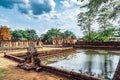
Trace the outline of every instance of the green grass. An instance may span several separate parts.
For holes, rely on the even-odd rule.
[[[0,80],[5,80],[6,78],[6,74],[10,73],[9,72],[8,70],[4,69],[0,69]]]
[[[5,69],[0,69],[0,75],[3,74],[7,74],[9,71]]]

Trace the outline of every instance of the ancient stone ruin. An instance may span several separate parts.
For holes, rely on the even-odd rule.
[[[10,29],[5,26],[1,26],[0,29],[0,40],[11,40],[11,35],[9,30]]]
[[[25,60],[24,61],[19,63],[18,66],[19,67],[23,69],[27,70],[36,69],[34,70],[38,71],[42,68],[40,66],[41,62],[40,58],[38,56],[37,49],[36,49],[34,44],[31,42],[29,45],[28,49],[27,47],[27,52],[25,58]]]

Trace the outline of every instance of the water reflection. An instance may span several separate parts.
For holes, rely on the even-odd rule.
[[[108,79],[110,79],[108,80],[112,79],[113,76],[116,68],[117,66],[118,60],[119,62],[119,57],[120,55],[116,55],[115,53],[110,54],[110,51],[109,54],[103,53],[102,54],[96,51],[91,51],[77,50],[74,56],[73,54],[72,56],[70,55],[65,58],[66,59],[61,60],[57,60],[57,62],[49,64],[48,65],[57,67],[62,68],[69,70],[73,70],[74,71],[83,73],[98,77]]]

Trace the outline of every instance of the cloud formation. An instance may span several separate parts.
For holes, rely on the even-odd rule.
[[[13,9],[16,5],[18,10],[18,11],[23,14],[40,15],[44,13],[49,13],[49,12],[54,10],[56,4],[55,4],[54,0],[0,0],[0,6],[1,6],[8,9]]]
[[[63,8],[71,8],[72,7],[81,5],[81,2],[76,0],[61,0],[60,3],[62,4]]]

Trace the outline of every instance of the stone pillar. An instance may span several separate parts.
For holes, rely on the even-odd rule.
[[[11,47],[13,47],[13,42],[11,42]]]
[[[15,47],[15,42],[13,42],[13,47]]]
[[[31,41],[28,41],[28,46],[29,46]]]
[[[20,41],[20,47],[22,47],[22,41]]]
[[[1,41],[1,47],[3,47],[3,41]]]
[[[7,41],[4,41],[4,47],[8,46],[7,45]]]
[[[5,47],[5,41],[3,41],[3,47]]]
[[[5,42],[8,44],[6,44],[8,48],[9,46],[9,41]]]
[[[25,41],[26,45],[25,43],[26,47],[28,47],[28,41]]]
[[[22,47],[22,42],[20,40],[20,47]]]
[[[28,47],[28,41],[25,41],[25,46]]]
[[[15,45],[15,47],[18,47],[18,42],[16,40]]]
[[[17,48],[19,45],[17,40],[16,43]]]
[[[23,47],[26,47],[25,42],[26,41],[22,41],[23,43]]]
[[[8,40],[7,43],[7,47],[10,47],[10,44]]]
[[[12,44],[10,40],[10,47],[12,47]]]

